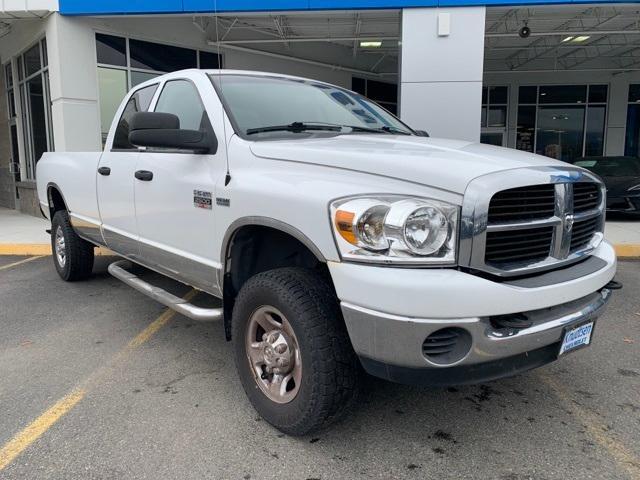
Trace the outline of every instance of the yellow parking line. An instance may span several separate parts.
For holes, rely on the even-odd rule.
[[[84,396],[86,391],[79,389],[72,392],[63,398],[51,407],[18,434],[0,449],[0,472],[8,465],[23,451],[40,437],[55,423],[65,414],[73,408]]]
[[[587,409],[575,403],[566,387],[550,375],[540,373],[539,375],[542,380],[549,385],[562,402],[572,411],[585,426],[590,436],[602,447],[606,449],[611,457],[616,461],[619,466],[625,470],[631,479],[636,480],[640,480],[640,460],[623,444],[611,436],[606,425],[601,422],[596,415]]]
[[[172,319],[176,312],[168,309],[164,312],[130,341],[125,348],[116,354],[109,363],[95,371],[79,386],[52,406],[0,448],[0,472],[27,448],[37,440],[63,416],[75,406],[108,370],[124,359],[131,351],[147,342],[152,336]],[[197,290],[192,290],[183,297],[188,301],[197,294]]]
[[[9,264],[2,266],[0,266],[0,270],[4,270],[32,261],[43,257],[43,255],[38,255],[40,256],[35,256],[25,259]]]
[[[640,245],[636,244],[619,244],[614,246],[614,248],[619,259],[620,258],[640,258]]]

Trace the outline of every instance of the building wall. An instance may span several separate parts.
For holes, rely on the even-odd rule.
[[[479,141],[480,135],[482,81],[484,46],[485,7],[465,7],[453,9],[404,9],[402,15],[402,39],[400,87],[400,112],[402,119],[415,128],[427,130],[432,136]]]
[[[509,103],[507,135],[507,146],[514,147],[516,138],[518,99],[518,89],[520,85],[547,85],[560,84],[564,85],[581,84],[609,84],[609,98],[607,106],[607,116],[605,136],[605,155],[622,155],[624,151],[627,111],[628,85],[632,83],[640,83],[640,72],[619,73],[621,72],[570,72],[516,72],[484,73],[484,85],[509,85]]]

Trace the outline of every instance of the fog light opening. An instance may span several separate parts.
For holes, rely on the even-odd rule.
[[[424,341],[422,347],[422,352],[425,358],[431,362],[440,365],[446,365],[456,363],[465,357],[471,349],[472,341],[471,335],[467,330],[456,327],[448,327],[436,331],[430,334]]]

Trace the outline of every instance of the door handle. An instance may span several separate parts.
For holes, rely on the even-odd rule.
[[[104,167],[104,166],[97,169],[98,173],[104,176],[109,176],[111,172],[111,171],[110,167]]]
[[[134,173],[136,179],[143,181],[151,181],[153,178],[153,172],[144,170],[139,170]]]

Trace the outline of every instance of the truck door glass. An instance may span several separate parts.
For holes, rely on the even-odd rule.
[[[140,89],[131,96],[124,109],[115,131],[112,149],[138,150],[137,148],[129,143],[128,137],[129,133],[129,122],[134,113],[147,111],[155,92],[158,88],[158,84],[154,84]]]
[[[168,81],[163,88],[155,108],[156,112],[170,113],[175,115],[180,119],[180,129],[201,130],[203,126],[203,121],[206,117],[205,110],[195,86],[191,82],[184,80]]]

